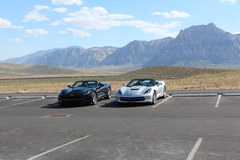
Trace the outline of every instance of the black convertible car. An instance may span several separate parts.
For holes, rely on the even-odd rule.
[[[104,99],[104,98],[108,99],[111,98],[111,87],[110,83],[107,82],[103,83],[93,80],[88,80],[84,81],[78,81],[76,82],[72,85],[67,88],[60,91],[58,96],[58,100],[59,104],[63,106],[64,104],[71,103],[89,103],[95,105],[99,99]]]

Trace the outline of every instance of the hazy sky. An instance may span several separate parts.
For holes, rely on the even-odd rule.
[[[170,36],[175,37],[181,29],[184,29],[192,25],[215,23],[218,27],[230,32],[235,33],[240,32],[240,0],[148,0],[0,0],[0,61],[8,58],[17,57],[32,53],[39,50],[43,50],[55,48],[61,48],[71,46],[80,46],[85,48],[109,46],[121,47],[133,40],[152,40]]]

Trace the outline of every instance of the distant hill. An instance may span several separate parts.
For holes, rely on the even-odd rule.
[[[176,38],[169,38],[171,37],[149,41],[138,41],[136,40],[131,42],[125,46],[120,48],[112,47],[97,47],[86,49],[77,46],[41,51],[22,57],[10,59],[3,62],[33,65],[39,65],[39,64],[56,66],[82,68],[93,68],[113,66],[124,68],[124,66],[129,66],[142,67],[158,65],[171,65],[197,67],[215,67],[220,66],[223,68],[230,65],[233,67],[239,68],[240,64],[240,35],[227,32],[219,28],[212,23],[205,25],[200,25],[192,26],[181,31]]]
[[[123,47],[118,49],[101,62],[100,66],[101,65],[105,65],[106,66],[111,65],[120,66],[126,64],[124,65],[134,64],[140,66],[145,64],[154,58],[162,48],[168,45],[169,42],[173,40],[174,39],[169,37],[164,39],[149,41],[150,42],[144,41],[133,41]]]
[[[11,58],[4,61],[3,62],[8,63],[12,64],[10,63],[24,64],[33,65],[37,65],[37,63],[35,63],[39,60],[38,59],[45,55],[49,53],[54,52],[60,49],[49,49],[51,50],[38,51],[34,53],[26,55],[26,56],[14,58]]]
[[[12,63],[16,63],[32,65],[44,65],[59,66],[65,67],[86,68],[90,68],[98,66],[101,61],[103,60],[114,51],[118,48],[112,47],[96,47],[88,49],[80,48],[82,47],[73,46],[73,47],[54,49],[53,50],[39,51],[35,53],[22,57],[9,59],[3,62]]]
[[[21,64],[20,64],[0,63],[0,73],[1,77],[0,78],[15,78],[34,77],[47,77],[66,76],[90,76],[107,75],[111,75],[116,73],[111,72],[107,72],[96,70],[85,69],[71,68],[61,67],[45,65],[39,65],[33,66]]]
[[[5,63],[0,63],[0,71],[8,71],[15,70],[13,71],[17,70],[26,69],[24,68],[30,67],[30,65],[20,64]]]
[[[163,66],[159,65],[161,66],[155,66],[147,67],[133,71],[132,71],[119,75],[117,79],[126,80],[128,80],[136,78],[147,78],[164,79],[162,80],[171,79],[181,79],[193,76],[207,74],[215,74],[227,72],[231,71],[233,70],[217,69],[213,69],[195,68],[186,67],[174,66]]]
[[[80,70],[73,69],[60,67],[53,66],[41,65],[37,65],[35,66],[31,66],[23,69],[20,71],[27,74],[38,75],[53,75],[70,74],[75,74],[76,72],[80,72]]]
[[[26,68],[30,67],[29,65],[21,64],[16,64],[4,63],[0,63],[0,73],[1,77],[0,78],[11,77],[20,77],[26,75],[20,71]]]
[[[240,39],[239,35],[235,35],[224,31],[218,28],[213,24],[208,24],[210,25],[205,25],[193,26],[184,30],[180,32],[178,36],[162,49],[158,51],[160,52],[144,66],[161,65],[173,65],[203,67],[207,67],[211,65],[240,65]]]

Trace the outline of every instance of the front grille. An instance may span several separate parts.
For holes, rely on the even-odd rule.
[[[143,101],[146,99],[143,97],[120,97],[120,100],[123,101]]]

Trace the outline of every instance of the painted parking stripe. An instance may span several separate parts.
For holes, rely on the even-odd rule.
[[[16,102],[24,100],[22,99],[12,99],[12,101]]]
[[[153,108],[155,108],[162,104],[173,97],[174,96],[170,96],[168,97],[162,101],[152,107]]]
[[[87,135],[85,136],[80,138],[65,144],[59,146],[44,152],[40,154],[39,154],[27,159],[28,160],[34,160],[40,157],[44,156],[49,153],[54,152],[54,151],[64,147],[72,144],[85,139],[89,137],[91,135]]]
[[[100,106],[98,105],[96,105],[95,108],[100,108]]]
[[[36,99],[38,100],[35,99],[33,100],[23,102],[10,105],[6,106],[0,107],[0,109],[6,108],[19,105],[32,102],[39,101],[43,99]]]
[[[102,106],[106,105],[111,102],[107,102],[109,103],[105,103],[101,105],[96,105],[95,107],[96,109],[101,107]]]
[[[222,95],[218,95],[218,97],[215,107],[216,108],[220,107],[219,106]]]
[[[188,156],[186,160],[193,160],[193,159],[199,148],[203,140],[203,138],[198,138],[198,139],[195,144]]]
[[[100,108],[100,107],[108,104],[114,101],[110,100],[108,102],[107,100],[104,104],[99,104],[98,102],[95,106],[95,108]]]

